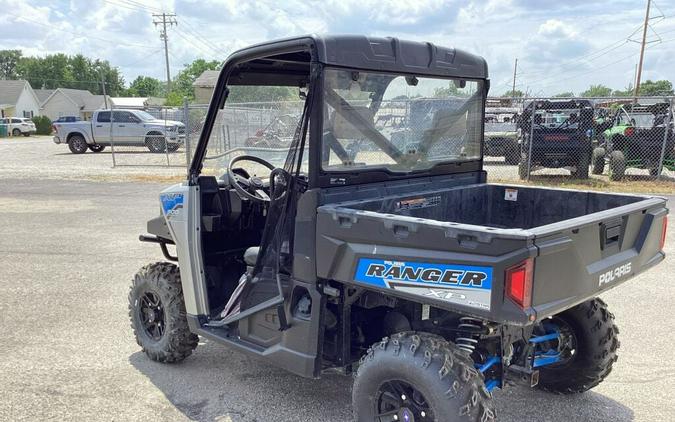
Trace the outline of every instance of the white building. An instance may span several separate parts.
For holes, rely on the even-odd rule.
[[[41,104],[42,107],[41,112],[51,120],[55,120],[64,116],[74,116],[79,117],[84,120],[90,120],[93,112],[99,109],[108,108],[110,105],[110,97],[99,95],[95,95],[88,91],[75,89],[57,88]]]
[[[38,98],[29,83],[24,80],[0,80],[0,117],[26,117],[30,118],[40,114],[40,103]]]

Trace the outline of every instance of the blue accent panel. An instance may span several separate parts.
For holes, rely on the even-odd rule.
[[[491,267],[473,266],[454,264],[432,263],[405,261],[395,261],[382,259],[360,258],[353,278],[357,281],[380,287],[387,288],[389,280],[431,287],[459,287],[467,289],[486,290],[491,291],[493,276]]]
[[[496,388],[500,388],[500,381],[495,379],[490,379],[492,380],[488,380],[485,385],[487,390],[490,392],[491,392]]]
[[[538,336],[530,338],[529,342],[535,344],[553,340],[557,340],[559,339],[559,335],[558,331],[553,333],[547,334],[546,335]]]
[[[478,365],[478,370],[482,373],[483,373],[488,370],[488,369],[494,365],[499,363],[500,362],[500,358],[496,356],[493,356],[488,358],[484,364],[480,365]]]
[[[184,203],[184,195],[181,193],[168,193],[160,195],[160,200],[164,213],[167,214],[171,211],[178,208],[182,208]]]

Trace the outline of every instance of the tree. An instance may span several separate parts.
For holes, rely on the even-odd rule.
[[[516,97],[521,98],[525,95],[523,91],[519,90],[508,90],[501,96],[506,97]]]
[[[564,92],[556,94],[552,97],[559,98],[565,98],[574,97],[574,93],[572,92]]]
[[[434,91],[433,97],[437,98],[454,97],[465,97],[469,96],[469,92],[456,86],[454,82],[450,81],[447,87],[436,88]]]
[[[146,97],[159,96],[160,92],[161,85],[159,80],[151,77],[142,76],[138,76],[131,84],[127,91],[127,95],[138,97]]]
[[[117,96],[124,92],[124,81],[118,69],[111,66],[109,61],[93,60],[82,55],[69,56],[60,53],[41,57],[20,57],[17,62],[15,71],[16,77],[26,79],[34,89],[43,88],[49,89],[62,88],[69,88],[87,90],[95,94],[102,94],[101,78],[105,79],[107,95]]]
[[[270,102],[289,101],[300,100],[299,93],[299,89],[285,86],[234,86],[230,88],[230,93],[228,97],[228,102],[233,103],[256,102]]]
[[[17,65],[20,60],[22,56],[22,52],[19,50],[0,50],[0,79],[17,79],[16,69]]]
[[[592,85],[585,91],[580,94],[581,97],[608,97],[612,95],[613,90],[610,88],[601,84],[596,85]]]
[[[654,81],[648,80],[641,83],[639,93],[640,96],[657,96],[672,95],[674,94],[673,87],[671,82],[667,80],[660,80]]]
[[[185,96],[190,100],[194,98],[194,91],[192,85],[199,76],[206,70],[217,70],[220,66],[220,61],[207,61],[203,59],[198,59],[184,66],[183,70],[181,70],[171,84],[171,92],[167,94],[167,105],[181,105]]]

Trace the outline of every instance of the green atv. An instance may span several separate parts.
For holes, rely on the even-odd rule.
[[[623,106],[618,110],[613,120],[613,126],[604,131],[599,146],[594,149],[592,161],[593,166],[592,170],[593,174],[603,174],[607,161],[609,165],[610,180],[622,180],[627,168],[634,168],[647,169],[652,177],[658,176],[662,168],[675,172],[675,139],[673,135],[673,125],[672,110],[667,102],[649,105],[634,104]],[[668,132],[666,136],[666,127]]]

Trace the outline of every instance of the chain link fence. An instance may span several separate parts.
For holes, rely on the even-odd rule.
[[[674,98],[615,98],[492,98],[487,101],[484,126],[484,165],[490,181],[553,182],[598,179],[610,181],[675,180]],[[109,137],[114,166],[188,166],[204,124],[208,105],[190,105],[186,103],[181,107],[161,107],[143,110],[145,121],[139,123],[126,110],[112,110],[109,122],[94,122],[94,126],[103,125]],[[207,157],[221,157],[220,168],[235,155],[251,153],[281,166],[302,111],[302,101],[227,104],[219,113],[211,133]],[[442,107],[434,107],[431,99],[385,100],[375,115],[368,115],[377,130],[400,150],[408,153],[416,147],[415,139],[426,130]],[[352,139],[342,145],[354,161],[381,160],[382,153],[367,139]],[[473,155],[476,151],[464,151],[468,146],[458,133],[439,143],[444,153],[452,155]],[[455,107],[450,100],[444,100],[442,106]]]
[[[491,113],[490,101],[486,110],[485,135],[485,166],[491,180],[539,182],[582,181],[590,179],[625,182],[660,179],[665,180],[675,180],[675,150],[673,98],[653,98],[614,98],[534,98],[523,100],[510,100],[509,109],[502,108]]]

